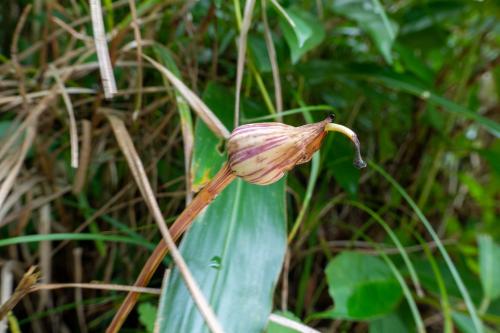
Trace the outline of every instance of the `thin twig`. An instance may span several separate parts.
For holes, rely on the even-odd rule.
[[[76,173],[74,182],[73,187],[73,193],[78,194],[81,192],[85,184],[86,177],[88,168],[90,164],[91,154],[92,132],[92,126],[91,122],[87,120],[82,120],[82,147],[79,164],[79,167]]]
[[[94,37],[95,46],[97,54],[105,98],[110,99],[115,94],[117,89],[108,49],[105,33],[102,15],[102,8],[100,0],[90,0],[90,7]]]
[[[147,60],[162,73],[186,100],[193,110],[218,137],[225,139],[229,138],[230,133],[224,125],[202,100],[193,92],[179,79],[169,70],[164,66],[144,54],[143,57]]]
[[[242,82],[243,78],[244,66],[246,51],[246,45],[248,32],[251,24],[253,9],[255,4],[255,0],[247,0],[245,5],[244,16],[240,32],[238,43],[237,73],[236,84],[236,96],[235,100],[234,121],[234,127],[237,127],[239,125],[240,105],[240,101]]]
[[[282,316],[274,314],[269,315],[269,321],[273,322],[285,327],[290,328],[298,332],[305,333],[320,333],[320,332],[310,327],[298,322],[292,320]]]
[[[71,145],[71,166],[74,168],[78,168],[78,158],[79,154],[78,145],[78,136],[76,122],[73,107],[68,93],[67,93],[64,85],[54,66],[50,66],[53,70],[56,83],[60,90],[68,113],[69,119],[70,147]]]
[[[133,119],[136,120],[140,111],[142,108],[142,94],[143,76],[142,61],[143,63],[142,54],[142,41],[135,2],[135,0],[129,0],[129,5],[132,18],[132,25],[134,32],[134,37],[136,42],[137,60],[138,65],[137,68],[137,73],[136,84],[137,92],[135,105],[135,109],[133,113]]]
[[[30,288],[29,292],[33,292],[41,290],[51,290],[69,288],[77,288],[88,289],[103,290],[118,291],[143,293],[155,295],[160,295],[162,290],[155,288],[149,288],[129,286],[112,284],[90,283],[58,283],[56,284],[37,284]]]
[[[51,259],[51,240],[45,240],[40,242],[39,251],[39,265],[41,274],[40,281],[42,283],[51,283],[51,274],[52,270]],[[40,208],[40,214],[38,230],[38,234],[43,235],[48,235],[51,231],[51,214],[50,205],[46,204]],[[42,311],[44,307],[50,308],[51,307],[49,294],[46,291],[40,294],[38,302],[38,312]]]
[[[82,305],[83,298],[82,293],[82,288],[75,288],[74,292],[76,305],[76,309],[79,326],[82,333],[86,333],[88,331],[86,326],[84,309]],[[77,284],[83,280],[82,275],[83,275],[82,264],[82,254],[83,250],[79,246],[73,250],[74,266],[74,278]]]
[[[33,5],[30,4],[25,7],[17,24],[14,32],[11,47],[11,57],[17,76],[19,80],[19,91],[23,101],[23,106],[24,110],[28,111],[28,100],[26,96],[26,89],[24,72],[19,62],[18,55],[18,42],[20,34],[25,23],[28,15]]]
[[[90,37],[84,34],[77,31],[72,27],[57,17],[55,16],[51,16],[51,20],[74,37],[79,40],[81,40],[85,42],[94,42],[94,40]]]

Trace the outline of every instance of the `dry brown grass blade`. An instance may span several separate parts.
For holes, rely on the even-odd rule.
[[[143,82],[142,45],[142,40],[140,30],[135,2],[135,0],[129,0],[129,4],[130,10],[132,17],[132,25],[134,32],[134,37],[136,42],[137,62],[138,64],[137,69],[136,88],[138,89],[136,97],[135,105],[135,109],[133,115],[134,120],[137,119],[139,113],[142,108],[142,88]]]
[[[51,283],[52,261],[51,254],[52,242],[45,240],[40,242],[39,251],[39,269],[41,274],[40,283]],[[40,215],[38,229],[38,235],[44,235],[51,233],[51,212],[50,205],[46,204],[40,208]],[[47,292],[42,292],[39,297],[37,311],[39,312],[43,310],[43,308],[50,308],[52,304],[49,293]]]
[[[234,123],[234,127],[237,127],[239,125],[240,103],[240,99],[243,76],[244,69],[244,65],[246,53],[247,39],[249,28],[250,28],[253,10],[255,4],[255,0],[247,0],[245,6],[244,15],[239,37],[238,44],[237,74],[236,85],[236,99],[235,106]]]
[[[221,169],[207,185],[197,194],[193,200],[177,218],[170,229],[171,235],[175,241],[186,231],[197,216],[217,195],[236,178],[226,163]],[[134,285],[138,287],[146,286],[168,252],[168,248],[165,242],[161,241],[150,256],[142,269]],[[137,301],[139,295],[136,293],[129,293],[123,302],[113,320],[112,326],[119,328],[121,324],[118,320],[124,320],[128,315]]]
[[[229,139],[230,133],[224,125],[202,100],[193,92],[179,79],[170,71],[164,66],[144,54],[143,57],[147,60],[164,75],[185,99],[194,111],[216,135],[224,139]]]
[[[196,282],[175,243],[166,225],[141,161],[130,136],[122,120],[107,111],[107,115],[118,143],[128,163],[129,167],[142,195],[148,206],[170,252],[173,260],[177,267],[192,297],[207,325],[213,332],[223,332],[222,327],[218,321],[213,311]],[[109,326],[107,332],[115,332],[114,328]]]
[[[68,114],[69,118],[69,126],[71,153],[71,166],[74,168],[78,168],[78,158],[79,154],[78,145],[78,138],[77,127],[73,107],[71,100],[59,75],[54,66],[49,67],[54,70],[54,77],[62,95]]]
[[[23,101],[23,106],[24,110],[28,110],[28,101],[26,95],[26,86],[24,72],[20,64],[18,57],[18,42],[21,31],[25,23],[32,6],[33,5],[29,4],[24,9],[14,31],[11,48],[11,54],[12,62],[14,66],[17,76],[19,80],[19,91]]]
[[[0,293],[0,304],[4,304],[11,296],[13,292],[14,280],[14,276],[12,270],[13,270],[14,262],[12,261],[8,261],[4,263],[1,271],[0,282],[1,286]],[[0,322],[0,333],[6,333],[8,328],[7,322],[7,318],[3,318]]]
[[[92,126],[91,122],[87,120],[82,120],[82,136],[81,153],[80,157],[79,166],[75,176],[75,180],[73,186],[73,193],[80,194],[85,184],[86,177],[88,168],[90,164],[91,154],[92,130]]]
[[[17,159],[13,167],[7,177],[5,178],[0,186],[0,211],[18,175],[27,153],[35,137],[36,133],[36,120],[35,123],[29,126],[26,131],[26,136],[20,148],[19,152],[16,157]]]
[[[37,284],[30,288],[29,292],[33,292],[43,290],[51,290],[69,288],[93,289],[98,290],[104,290],[117,291],[130,292],[143,293],[155,295],[161,295],[161,289],[153,288],[145,288],[113,284],[89,283],[58,283],[56,284]]]
[[[82,304],[83,298],[82,292],[81,288],[75,288],[74,293],[75,300],[76,304],[76,310],[77,316],[80,332],[84,333],[88,332],[87,327],[85,320],[85,314],[84,309]],[[82,255],[83,251],[81,247],[78,247],[73,250],[74,268],[74,275],[75,283],[77,284],[81,283],[82,279],[83,272],[82,265]]]
[[[3,319],[19,302],[26,295],[30,292],[32,287],[36,284],[40,276],[39,272],[37,271],[35,266],[31,266],[28,270],[24,275],[14,292],[9,299],[0,306],[0,319]]]
[[[105,33],[103,21],[101,1],[99,0],[90,0],[90,7],[94,37],[95,46],[98,59],[101,76],[105,97],[109,99],[115,94],[117,89],[108,49]]]
[[[43,177],[31,177],[25,181],[21,183],[16,185],[8,198],[3,205],[0,210],[0,229],[5,223],[4,218],[14,206],[19,203],[21,197],[31,190],[32,190],[35,185],[42,181]],[[4,177],[0,177],[0,182],[2,178]]]

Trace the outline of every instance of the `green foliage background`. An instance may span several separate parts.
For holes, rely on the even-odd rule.
[[[289,332],[293,330],[268,321],[271,311],[323,332],[500,332],[500,66],[500,7],[497,0],[372,0],[256,1],[255,5],[250,26],[242,90],[241,123],[274,121],[281,116],[285,123],[295,125],[322,120],[329,113],[357,132],[370,167],[359,171],[352,166],[353,150],[349,141],[339,135],[330,135],[311,163],[296,168],[283,181],[265,188],[236,181],[201,215],[181,242],[180,249],[227,332]],[[70,166],[69,122],[62,98],[51,104],[38,122],[36,136],[4,205],[0,207],[0,255],[3,262],[16,262],[16,278],[32,264],[39,264],[47,282],[75,282],[75,248],[83,249],[80,280],[131,285],[160,237],[100,107],[113,108],[122,116],[138,150],[167,222],[172,222],[185,206],[186,182],[197,191],[215,174],[225,160],[224,142],[218,139],[155,68],[137,58],[129,2],[103,0],[104,18],[119,94],[111,100],[103,99],[87,1],[4,1],[0,8],[0,137],[2,146],[39,101],[36,93],[48,91],[54,83],[50,68],[74,70],[64,85],[77,91],[70,94],[80,134],[84,119],[91,123],[91,150],[83,190],[71,192],[78,175]],[[193,1],[136,0],[144,53],[164,65],[198,95],[230,130],[233,126],[239,31],[244,14],[245,1]],[[104,331],[125,295],[119,291],[83,290],[80,302],[73,290],[61,289],[44,294],[32,293],[12,311],[22,331]],[[124,332],[153,331],[155,317],[164,332],[195,332],[207,331],[175,267],[160,298],[145,294],[125,324]],[[279,70],[284,112],[277,111],[273,68],[265,38],[264,13],[268,21]],[[194,146],[190,166],[186,168],[182,124],[192,130]],[[17,43],[17,68],[13,51],[14,32],[24,7],[33,4]],[[171,264],[168,258],[149,286],[161,288],[164,270]],[[2,183],[12,167],[6,154],[0,159]],[[41,229],[43,209],[49,209],[49,228]]]

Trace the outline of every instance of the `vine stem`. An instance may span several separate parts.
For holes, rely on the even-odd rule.
[[[178,240],[181,235],[187,230],[199,213],[213,201],[217,195],[233,181],[236,177],[232,172],[226,163],[214,177],[198,194],[193,200],[178,217],[169,230],[174,241]],[[162,239],[158,244],[143,267],[133,287],[146,287],[157,269],[168,252],[168,248],[166,242]],[[111,333],[118,332],[137,301],[140,293],[131,291],[127,295],[114,317],[106,332]]]

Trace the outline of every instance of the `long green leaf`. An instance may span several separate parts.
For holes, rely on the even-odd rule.
[[[285,180],[266,186],[251,185],[238,179],[226,188],[194,223],[181,243],[181,251],[192,272],[221,322],[226,332],[261,332],[265,328],[272,309],[272,297],[284,257],[286,245],[285,204]],[[190,297],[178,271],[174,269],[167,288],[161,296],[159,312],[160,332],[209,332]]]
[[[448,267],[453,277],[456,284],[460,291],[472,320],[474,326],[477,332],[480,333],[484,332],[483,326],[477,312],[476,308],[462,279],[449,255],[432,226],[415,202],[399,184],[397,181],[388,174],[379,166],[372,161],[369,161],[369,166],[383,176],[401,195],[407,202],[421,221],[436,244]]]
[[[71,240],[82,241],[88,241],[119,242],[143,246],[151,250],[154,249],[154,245],[145,241],[134,238],[113,235],[93,234],[77,233],[79,234],[65,233],[58,233],[56,234],[46,234],[28,235],[9,238],[4,239],[0,241],[0,247],[11,245],[27,243],[46,241]]]

